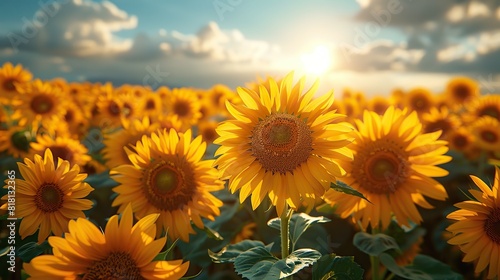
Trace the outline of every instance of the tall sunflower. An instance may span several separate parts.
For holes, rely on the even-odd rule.
[[[187,271],[189,267],[189,262],[182,263],[182,260],[160,261],[153,261],[166,243],[166,236],[155,240],[156,227],[155,222],[159,215],[155,214],[148,215],[133,225],[133,217],[130,205],[124,211],[119,222],[116,214],[109,219],[104,232],[88,220],[81,218],[69,222],[69,229],[64,237],[49,237],[49,243],[53,248],[53,255],[44,255],[36,257],[29,263],[24,264],[24,268],[33,280],[60,279],[180,279]]]
[[[449,81],[446,87],[445,97],[446,103],[450,106],[464,105],[470,102],[476,98],[480,96],[480,91],[479,84],[474,80],[470,78],[466,77],[455,77]]]
[[[32,153],[42,155],[46,149],[50,149],[55,159],[56,163],[58,162],[58,158],[69,161],[71,165],[76,165],[83,166],[92,159],[88,154],[87,148],[77,140],[74,139],[69,136],[63,136],[51,137],[49,134],[37,136],[36,141],[31,143]]]
[[[24,179],[16,179],[16,214],[18,218],[23,218],[20,225],[19,233],[23,239],[33,234],[39,229],[38,236],[38,242],[41,243],[48,237],[51,232],[60,237],[67,229],[68,221],[74,218],[80,217],[85,218],[83,211],[92,208],[92,201],[83,198],[87,196],[93,189],[93,188],[83,181],[88,175],[81,173],[78,165],[72,165],[67,161],[60,161],[56,166],[51,151],[46,149],[43,158],[39,155],[35,155],[34,162],[27,158],[24,159],[24,163],[18,163],[19,170]],[[0,208],[5,210],[7,207],[7,203]],[[2,200],[7,200],[7,195],[2,198]]]
[[[500,96],[495,94],[491,94],[489,95],[485,95],[480,97],[476,99],[467,106],[467,110],[468,112],[465,116],[466,120],[472,122],[479,118],[487,116],[494,118],[500,121]]]
[[[24,158],[28,156],[31,152],[30,143],[34,141],[35,139],[33,132],[22,125],[13,125],[4,130],[0,130],[0,152],[6,151],[7,154],[17,158]]]
[[[17,87],[20,94],[16,95],[20,102],[13,105],[13,109],[17,111],[16,114],[18,114],[30,124],[36,127],[42,122],[52,122],[61,120],[64,115],[66,102],[66,95],[57,88],[52,86],[50,83],[39,80],[35,80],[22,86]]]
[[[405,96],[405,105],[412,110],[416,111],[420,115],[429,111],[433,107],[435,106],[435,99],[431,92],[427,88],[418,87],[410,90]]]
[[[0,104],[10,104],[16,96],[18,92],[15,85],[22,85],[30,82],[32,78],[32,74],[24,68],[19,64],[15,66],[11,63],[7,61],[0,69]]]
[[[455,115],[450,113],[449,108],[445,107],[440,108],[432,107],[428,113],[424,113],[421,118],[423,126],[424,132],[428,133],[438,131],[442,132],[440,139],[446,139],[447,134],[452,131],[456,130],[460,125],[460,119]]]
[[[494,118],[487,116],[479,118],[470,125],[470,129],[476,140],[476,145],[481,149],[488,151],[500,151],[500,121]]]
[[[172,115],[176,115],[182,124],[181,130],[185,130],[196,124],[201,117],[200,108],[200,102],[195,91],[191,89],[187,88],[174,88],[166,98],[165,102],[167,112]]]
[[[454,205],[460,209],[450,213],[447,217],[455,222],[446,229],[453,234],[452,238],[448,240],[448,244],[458,245],[460,249],[465,255],[462,261],[467,262],[476,261],[475,266],[475,273],[480,273],[489,265],[487,278],[492,279],[500,275],[500,192],[499,188],[500,182],[500,169],[496,167],[496,173],[494,182],[492,188],[476,176],[470,176],[479,189],[470,189],[469,192],[476,199],[458,203]]]
[[[391,106],[382,117],[373,112],[364,111],[363,121],[358,120],[356,124],[359,131],[355,135],[355,140],[349,147],[354,151],[354,160],[343,164],[348,173],[344,182],[362,193],[370,202],[354,196],[350,196],[331,190],[325,195],[325,200],[329,203],[337,206],[337,211],[343,219],[351,215],[355,221],[361,221],[362,227],[366,229],[370,223],[375,228],[381,225],[383,229],[387,228],[391,220],[391,213],[395,216],[398,224],[409,226],[410,221],[420,223],[422,219],[415,205],[427,208],[433,207],[425,200],[424,196],[443,201],[447,196],[446,191],[442,185],[430,177],[438,177],[445,176],[449,173],[436,165],[448,162],[451,158],[442,154],[448,151],[446,140],[439,140],[441,132],[422,133],[422,126],[418,119],[416,112],[409,113],[405,110],[396,109]]]
[[[280,216],[287,204],[292,208],[296,209],[304,203],[310,206],[314,204],[316,198],[321,197],[329,187],[331,182],[344,175],[346,171],[338,164],[337,159],[341,158],[347,161],[352,158],[352,153],[345,146],[351,141],[347,133],[352,131],[351,125],[336,123],[344,116],[328,110],[333,103],[333,92],[328,93],[313,101],[313,97],[318,86],[318,81],[302,96],[302,91],[305,81],[304,77],[293,87],[293,73],[289,73],[279,85],[273,79],[269,80],[270,91],[261,85],[258,92],[240,87],[237,91],[244,103],[236,107],[227,101],[226,105],[228,110],[235,119],[226,121],[219,126],[217,131],[220,136],[213,143],[221,145],[216,153],[216,163],[223,179],[229,179],[229,188],[234,194],[238,189],[241,203],[252,194],[251,200],[254,210],[268,196]]]
[[[211,193],[223,189],[223,182],[218,179],[217,170],[212,167],[213,160],[201,160],[206,148],[206,143],[202,142],[201,136],[191,140],[191,130],[181,134],[172,129],[168,132],[165,130],[152,134],[151,137],[143,136],[142,141],[137,143],[134,151],[129,151],[129,158],[133,165],[121,165],[111,170],[112,178],[122,185],[113,189],[118,195],[111,205],[120,207],[118,212],[123,212],[127,204],[131,203],[134,212],[138,218],[142,218],[151,213],[160,213],[158,224],[158,231],[168,229],[169,236],[174,239],[179,237],[185,241],[189,241],[189,235],[194,233],[191,221],[199,228],[203,228],[202,216],[213,221],[215,216],[219,215],[222,202]]]
[[[159,128],[159,124],[151,124],[147,117],[141,121],[137,120],[123,122],[123,129],[110,133],[105,135],[104,142],[103,156],[106,161],[106,165],[110,168],[116,167],[123,164],[132,164],[125,150],[125,147],[129,149],[137,143],[141,139],[143,135],[149,136],[151,133]]]

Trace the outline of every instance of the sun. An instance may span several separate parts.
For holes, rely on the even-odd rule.
[[[332,59],[331,52],[327,46],[323,45],[317,45],[311,52],[303,54],[301,57],[302,62],[304,71],[308,74],[319,75],[326,73],[331,67],[332,63]]]

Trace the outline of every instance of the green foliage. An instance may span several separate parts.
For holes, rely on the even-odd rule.
[[[30,242],[25,244],[19,248],[17,252],[17,256],[21,258],[23,262],[29,262],[34,258],[39,255],[43,253],[47,250],[51,249],[51,247],[46,240],[43,243],[39,244],[35,242]]]
[[[319,217],[312,217],[304,213],[297,213],[292,215],[289,224],[289,233],[291,244],[291,249],[293,250],[299,239],[305,231],[315,224],[321,223],[325,223],[330,221],[330,219],[321,216]],[[281,223],[280,218],[275,218],[268,221],[268,226],[275,229],[280,230]]]
[[[335,182],[337,183],[331,183],[330,188],[336,191],[341,192],[346,194],[355,196],[363,199],[371,203],[363,194],[358,191],[354,189],[348,185],[340,181]]]
[[[383,265],[390,271],[396,275],[405,279],[420,280],[430,280],[434,279],[447,280],[460,280],[464,277],[452,271],[450,267],[430,257],[422,255],[418,255],[415,259],[412,265],[401,267],[397,265],[395,259],[390,255],[386,253],[382,253],[380,256],[380,260]]]
[[[118,186],[118,183],[109,176],[109,172],[108,170],[101,173],[93,174],[88,176],[85,180],[85,182],[86,182],[95,189],[104,188],[110,188]]]
[[[383,253],[389,250],[393,249],[400,252],[400,248],[395,239],[392,237],[381,233],[373,235],[365,232],[359,232],[354,235],[353,243],[358,249],[367,254],[371,256],[378,256]]]
[[[312,274],[312,280],[325,280],[329,279],[336,280],[361,280],[363,276],[364,270],[358,264],[354,262],[354,257],[342,256],[337,256],[334,254],[329,254],[321,257],[313,267]]]

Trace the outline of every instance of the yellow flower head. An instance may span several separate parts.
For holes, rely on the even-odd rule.
[[[448,151],[447,142],[439,139],[441,132],[422,133],[422,126],[418,119],[416,112],[409,113],[405,110],[396,109],[392,106],[381,116],[373,112],[365,111],[363,119],[356,122],[358,130],[355,135],[355,141],[348,147],[353,150],[354,160],[343,164],[349,174],[344,179],[346,183],[363,194],[370,202],[355,196],[349,196],[330,189],[325,196],[325,200],[329,203],[337,206],[337,211],[343,219],[351,215],[354,221],[361,221],[362,227],[366,229],[370,223],[372,227],[388,228],[393,213],[399,225],[409,226],[409,222],[419,223],[423,220],[415,205],[427,208],[433,207],[425,200],[424,196],[443,201],[447,196],[446,191],[442,185],[430,177],[438,177],[445,176],[449,173],[436,165],[450,161],[451,157],[442,155]]]
[[[187,271],[189,267],[189,262],[182,263],[182,260],[160,261],[152,260],[160,253],[166,242],[166,236],[155,240],[156,228],[155,222],[158,218],[159,214],[153,214],[146,216],[133,225],[133,215],[130,205],[124,211],[120,221],[118,221],[118,215],[114,215],[109,219],[104,232],[92,223],[84,218],[70,221],[64,237],[49,237],[49,243],[53,248],[53,255],[44,255],[36,257],[29,263],[24,264],[24,268],[33,280],[60,279],[170,279],[180,279]]]
[[[336,162],[340,158],[350,160],[353,154],[345,147],[351,140],[347,134],[353,130],[350,125],[336,123],[344,116],[328,110],[333,103],[333,92],[329,92],[317,99],[313,99],[318,84],[317,82],[302,96],[305,78],[302,78],[294,87],[293,83],[293,73],[290,73],[279,84],[269,79],[269,91],[261,85],[258,92],[243,88],[237,90],[244,104],[236,106],[228,102],[226,104],[228,110],[235,119],[222,123],[217,130],[220,137],[213,142],[222,146],[215,153],[221,156],[215,160],[223,179],[229,179],[229,188],[233,193],[239,190],[240,201],[242,202],[251,195],[251,202],[254,209],[268,196],[277,209],[278,214],[282,213],[286,204],[295,209],[303,204],[314,205],[315,199],[322,196],[329,187],[331,182],[344,175],[346,171]]]
[[[119,212],[123,212],[128,203],[132,203],[132,208],[137,217],[141,218],[152,213],[161,213],[158,222],[158,231],[168,229],[169,236],[174,239],[179,237],[185,241],[189,241],[189,234],[195,233],[191,225],[191,220],[198,228],[203,228],[202,216],[214,221],[215,216],[219,215],[222,202],[210,193],[223,189],[223,182],[218,179],[216,169],[212,167],[213,160],[202,160],[206,147],[200,136],[191,141],[191,130],[181,134],[172,129],[168,132],[165,130],[151,135],[151,137],[143,136],[142,141],[138,142],[133,152],[129,151],[129,158],[133,165],[121,165],[111,170],[112,177],[122,185],[113,189],[118,195],[113,202],[112,206],[120,206]]]
[[[34,162],[27,158],[24,159],[24,163],[18,163],[19,168],[21,175],[24,179],[16,179],[16,217],[23,218],[19,229],[19,233],[23,239],[33,234],[39,229],[38,238],[39,243],[43,242],[49,235],[52,231],[56,236],[60,236],[67,230],[68,221],[74,218],[80,217],[85,218],[83,211],[92,208],[92,201],[83,198],[87,196],[93,189],[88,184],[82,181],[87,177],[87,174],[81,173],[78,165],[72,165],[67,161],[59,161],[56,166],[51,150],[46,149],[43,158],[39,155],[35,155]],[[3,204],[2,209],[6,209],[7,204]],[[1,199],[6,200],[8,196],[5,196]]]
[[[479,189],[470,189],[469,192],[475,199],[454,204],[458,209],[447,216],[448,219],[454,220],[454,223],[446,229],[453,234],[452,238],[448,240],[448,244],[457,245],[465,255],[462,262],[470,262],[475,261],[475,273],[480,273],[489,265],[487,279],[493,279],[500,274],[500,193],[499,189],[500,181],[500,169],[496,167],[496,173],[494,182],[491,188],[479,178],[475,176],[470,176]]]

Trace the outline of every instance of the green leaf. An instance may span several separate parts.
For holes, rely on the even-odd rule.
[[[329,279],[342,280],[359,280],[363,279],[364,270],[354,261],[354,257],[350,256],[337,256],[334,254],[329,254],[321,257],[318,261],[313,267],[312,274],[312,280],[325,280]]]
[[[263,246],[259,246],[246,251],[238,255],[234,261],[235,271],[241,275],[245,278],[252,279],[278,279],[281,272],[279,268],[272,269],[274,264],[280,260],[272,255],[267,248]]]
[[[86,182],[94,188],[96,189],[101,188],[110,188],[118,186],[118,183],[110,177],[109,172],[109,170],[108,170],[101,173],[89,175],[84,181]]]
[[[170,252],[172,251],[179,239],[176,239],[169,248],[164,251],[165,252],[160,252],[154,259],[154,261],[159,261],[166,260],[167,257]]]
[[[209,227],[208,228],[205,224],[205,228],[204,226],[203,230],[207,235],[209,238],[214,239],[218,241],[221,241],[225,239],[216,231]]]
[[[294,274],[298,272],[302,269],[313,264],[321,257],[321,253],[315,250],[311,249],[298,249],[290,254],[286,259],[279,262],[274,265],[281,270],[280,278],[287,277]],[[281,262],[282,263],[287,266],[282,266]]]
[[[429,275],[420,269],[416,269],[411,267],[404,267],[398,266],[394,258],[390,255],[386,253],[382,253],[379,257],[380,261],[389,271],[398,276],[406,279],[417,280],[423,280],[442,279],[440,278],[434,278]]]
[[[5,247],[4,249],[0,250],[0,257],[6,255],[10,250],[10,246]]]
[[[424,228],[414,225],[410,228],[404,228],[399,225],[396,221],[392,220],[388,228],[384,233],[394,238],[399,246],[399,247],[403,252],[407,250],[416,243],[417,243],[419,239],[425,235],[426,231]]]
[[[450,280],[459,280],[463,279],[463,276],[455,272],[447,265],[431,257],[424,255],[417,255],[411,265],[405,267],[406,269],[410,269],[413,271],[421,271],[429,275],[431,279]]]
[[[384,252],[389,250],[394,249],[399,252],[401,251],[395,239],[392,237],[381,233],[373,235],[363,232],[357,232],[353,239],[353,243],[358,249],[367,254],[373,256],[378,256]]]
[[[292,215],[289,224],[290,239],[292,243],[292,250],[294,249],[297,242],[303,233],[314,224],[323,223],[329,222],[331,220],[323,216],[317,217],[313,217],[308,215],[304,213],[297,213]],[[281,222],[280,218],[275,218],[268,221],[268,226],[275,229],[280,230],[280,226]]]
[[[44,243],[39,244],[35,242],[31,242],[27,243],[20,247],[17,253],[17,256],[21,258],[23,262],[30,262],[32,259],[41,254],[45,251],[51,248],[47,241],[42,242]]]
[[[363,194],[358,191],[354,189],[350,186],[340,181],[338,181],[335,183],[332,182],[330,188],[336,191],[344,193],[350,195],[356,196],[365,200],[371,203]]]
[[[201,274],[203,271],[204,270],[200,270],[196,275],[188,276],[180,278],[182,280],[194,279],[201,275]]]
[[[265,248],[264,243],[260,241],[248,240],[244,240],[244,241],[234,244],[229,245],[224,248],[219,252],[215,253],[208,249],[208,254],[214,263],[221,263],[234,262],[237,257],[242,253],[253,248],[260,247]]]
[[[300,249],[293,252],[284,260],[280,260],[272,255],[269,251],[270,248],[258,247],[249,250],[239,255],[234,262],[236,272],[245,278],[252,279],[281,279],[292,275],[298,272],[302,269],[316,262],[322,255],[317,251],[312,249]]]

